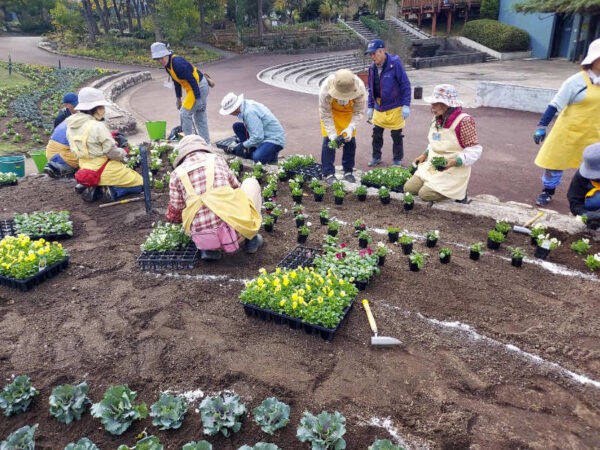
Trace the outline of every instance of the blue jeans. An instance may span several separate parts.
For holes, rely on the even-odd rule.
[[[544,169],[541,179],[543,184],[544,189],[555,189],[560,184],[563,174],[563,170],[556,170]]]
[[[269,142],[263,142],[256,147],[253,152],[251,149],[246,149],[246,153],[242,152],[242,154],[235,153],[236,155],[245,158],[251,159],[256,162],[267,163],[276,163],[278,152],[282,150],[282,146]],[[249,137],[246,127],[242,122],[235,122],[232,127],[234,132],[240,143],[246,141]]]
[[[209,87],[205,79],[200,82],[199,86],[201,97],[196,99],[194,104],[190,110],[183,107],[179,110],[182,129],[185,135],[196,134],[202,137],[208,143],[210,143],[210,139],[208,125],[206,108],[207,104],[207,98],[209,91]],[[194,123],[196,129],[194,132]]]
[[[322,172],[324,177],[335,173],[334,163],[335,163],[336,150],[330,149],[328,145],[330,141],[328,137],[323,137],[321,159],[322,167]],[[352,173],[355,165],[356,141],[355,136],[349,141],[344,143],[342,154],[342,165],[344,173]]]
[[[142,192],[144,186],[140,186],[128,187],[127,188],[111,186],[110,188],[112,197],[113,197],[113,201],[123,197],[130,194],[136,194]]]

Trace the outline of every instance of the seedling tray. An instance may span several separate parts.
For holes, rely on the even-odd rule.
[[[379,188],[383,186],[381,184],[368,181],[361,180],[361,184],[367,187],[371,187],[379,189]],[[391,188],[390,187],[390,191],[399,193],[403,193],[404,192],[403,187],[403,185],[402,185]]]
[[[187,247],[181,250],[169,251],[154,251],[144,252],[138,257],[137,261],[142,271],[143,270],[154,271],[168,269],[193,269],[199,257],[199,251],[193,242],[190,242]]]
[[[322,170],[322,165],[317,163],[313,163],[307,166],[301,167],[286,171],[290,178],[298,174],[303,174],[304,178],[309,180],[313,178],[320,179],[323,177]]]
[[[0,182],[0,188],[5,187],[11,186],[15,186],[19,183],[18,182],[16,179],[15,181],[7,182]]]
[[[278,263],[277,267],[291,269],[295,269],[299,266],[304,267],[309,267],[313,266],[314,260],[320,253],[320,250],[315,248],[306,247],[299,245],[290,252]]]
[[[60,272],[68,267],[69,261],[69,257],[66,258],[47,267],[31,277],[24,279],[16,279],[0,275],[0,284],[11,288],[18,289],[24,292],[29,290],[46,280],[55,276]]]
[[[348,315],[353,305],[352,301],[344,310],[341,320],[335,328],[328,328],[321,326],[304,322],[300,319],[295,318],[267,309],[262,308],[254,305],[241,303],[243,304],[245,314],[249,317],[253,317],[258,318],[264,321],[271,321],[277,324],[287,325],[292,329],[298,330],[302,329],[308,334],[320,335],[324,340],[331,341]]]
[[[17,232],[15,227],[15,223],[13,219],[8,220],[0,220],[0,239],[6,236],[16,236]],[[44,235],[30,235],[30,239],[34,240],[43,238],[49,241],[53,241],[57,240],[68,239],[72,237],[71,235],[67,234],[48,234]]]
[[[235,135],[228,138],[226,138],[216,142],[215,145],[219,148],[223,150],[224,150],[228,149],[231,145],[236,144],[237,144],[237,138]]]

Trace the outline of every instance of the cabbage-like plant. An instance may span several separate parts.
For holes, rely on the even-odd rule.
[[[273,397],[268,397],[260,405],[253,410],[254,420],[261,428],[265,432],[272,435],[277,430],[287,425],[289,422],[290,407],[286,404]]]
[[[220,432],[227,438],[232,432],[237,433],[241,427],[241,423],[240,418],[246,413],[246,408],[244,404],[240,402],[239,395],[226,393],[218,396],[207,397],[202,401],[199,408],[203,427],[203,432],[208,435],[213,436]]]
[[[30,378],[25,375],[20,375],[14,378],[13,382],[6,385],[0,395],[0,408],[4,409],[4,414],[7,416],[21,412],[25,412],[31,403],[35,395],[38,395],[39,391],[32,386]]]
[[[194,441],[185,444],[182,448],[182,450],[212,450],[212,445],[207,441],[203,440],[198,442]]]
[[[238,448],[238,450],[282,450],[277,445],[269,443],[259,442],[254,445],[255,446],[243,445],[244,446]]]
[[[87,382],[83,382],[77,385],[65,384],[53,388],[49,401],[50,414],[61,422],[68,424],[75,420],[80,420],[87,407],[91,402],[87,395],[89,388]]]
[[[345,424],[346,420],[344,416],[336,410],[333,414],[323,411],[317,416],[315,416],[306,410],[300,420],[300,424],[297,430],[297,438],[302,442],[310,442],[312,445],[312,450],[342,450],[346,448],[346,442],[342,437],[346,431]]]
[[[66,446],[64,450],[100,450],[93,442],[86,437],[82,437],[77,443],[71,443]]]
[[[386,439],[377,439],[372,445],[368,447],[368,450],[404,450],[403,447],[393,444],[390,440]]]
[[[177,429],[181,426],[188,408],[187,404],[183,397],[170,395],[162,393],[158,401],[151,406],[150,415],[153,419],[153,425],[159,427],[160,430]]]
[[[99,418],[107,431],[112,434],[119,435],[126,431],[135,420],[143,419],[148,416],[148,410],[146,404],[143,402],[137,405],[133,405],[138,393],[134,392],[126,385],[116,385],[109,387],[106,391],[102,400],[98,403],[92,405],[91,412],[94,417]]]
[[[39,424],[36,424],[32,426],[23,426],[9,435],[6,440],[0,442],[0,450],[35,450],[35,445],[34,434]]]
[[[148,436],[145,431],[142,434],[142,438],[136,442],[135,446],[131,447],[124,445],[120,445],[116,450],[163,450],[164,448],[160,441],[158,437],[152,435]]]

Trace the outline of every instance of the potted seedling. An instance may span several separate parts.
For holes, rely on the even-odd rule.
[[[270,201],[265,201],[264,203],[263,201],[262,207],[264,210],[266,214],[271,214],[276,205],[274,202]]]
[[[470,259],[475,261],[479,259],[483,251],[483,246],[484,246],[483,242],[477,242],[471,245],[470,244],[469,251],[470,251],[469,255]]]
[[[496,250],[500,248],[501,243],[505,241],[505,237],[503,233],[494,229],[488,232],[487,243],[487,247],[490,249]]]
[[[593,255],[588,255],[585,260],[585,263],[587,267],[591,272],[595,272],[596,270],[600,269],[600,253],[597,253]]]
[[[399,234],[400,232],[400,228],[391,226],[387,228],[389,242],[394,243],[398,241]]]
[[[359,241],[359,247],[362,248],[367,248],[368,244],[372,241],[372,239],[369,233],[366,229],[359,231],[358,235]]]
[[[430,248],[431,248],[435,247],[438,241],[439,237],[439,230],[431,230],[426,233],[426,246]]]
[[[299,228],[305,224],[305,215],[303,214],[297,214],[295,217],[295,223],[297,228]]]
[[[589,239],[585,238],[582,238],[572,243],[570,248],[575,252],[580,255],[584,255],[590,250],[591,246],[589,243]]]
[[[524,250],[522,248],[518,247],[509,247],[509,252],[511,256],[511,265],[515,267],[521,267],[522,265],[523,259],[526,255]]]
[[[494,229],[504,234],[505,238],[506,237],[511,229],[511,225],[505,220],[497,220]]]
[[[272,232],[273,231],[274,221],[274,217],[271,215],[265,214],[263,217],[263,224],[264,230],[268,232]]]
[[[269,201],[275,196],[273,187],[269,185],[268,185],[264,187],[262,193],[263,199],[265,202]]]
[[[295,218],[298,214],[303,214],[304,210],[304,207],[300,204],[295,204],[292,208],[292,212]]]
[[[365,222],[363,221],[365,220],[358,218],[360,219],[356,219],[354,223],[354,228],[356,232],[360,232],[361,231],[366,230],[367,227]]]
[[[452,251],[450,248],[446,247],[441,247],[438,254],[439,254],[439,258],[441,263],[443,264],[447,264],[450,262]]]
[[[409,261],[409,269],[414,272],[417,272],[423,267],[424,263],[425,255],[422,253],[413,250],[408,257]]]
[[[252,172],[253,176],[260,182],[264,177],[264,171],[263,164],[260,162],[256,162],[253,167]]]
[[[378,258],[378,264],[379,266],[383,266],[385,262],[385,257],[388,252],[387,248],[383,242],[378,242],[375,250],[375,254]]]
[[[303,191],[301,187],[297,185],[296,185],[291,189],[291,193],[293,201],[297,204],[301,204],[302,203]]]
[[[297,242],[301,244],[306,242],[309,235],[311,231],[308,224],[305,224],[298,228],[298,233]]]
[[[326,225],[329,223],[330,213],[328,208],[324,208],[320,210],[319,215],[321,225]]]
[[[379,198],[382,204],[389,204],[391,200],[390,196],[390,192],[389,188],[383,186],[379,188],[378,193]]]
[[[410,192],[406,192],[405,194],[404,192],[403,205],[405,210],[408,211],[413,209],[414,207],[414,196]]]
[[[314,197],[315,202],[322,202],[326,191],[326,186],[321,183],[319,183],[319,184],[313,187],[313,191]]]
[[[357,186],[354,192],[356,196],[359,201],[365,201],[367,197],[367,187],[362,185],[358,185],[360,186]]]
[[[411,236],[406,232],[400,236],[398,240],[401,246],[404,255],[410,255],[413,250],[413,246],[414,238]]]
[[[541,259],[547,259],[551,251],[557,249],[561,245],[561,241],[556,238],[552,237],[548,234],[543,234],[538,236],[537,241],[537,245],[534,256]]]
[[[530,237],[531,239],[531,245],[533,245],[537,246],[537,240],[540,235],[545,235],[547,230],[546,226],[542,224],[535,224],[531,229],[531,233]]]
[[[447,165],[447,161],[445,157],[440,156],[436,156],[431,159],[431,164],[436,170],[441,171],[445,170]]]
[[[342,205],[346,194],[343,188],[344,187],[340,188],[335,188],[333,192],[334,192],[334,201],[336,205]]]
[[[333,219],[331,219],[328,223],[327,228],[328,226],[328,230],[327,232],[329,236],[337,236],[338,232],[339,232],[340,224],[337,220]]]
[[[278,206],[275,206],[272,211],[271,214],[271,215],[273,218],[275,223],[276,223],[279,217],[283,214],[283,210]]]

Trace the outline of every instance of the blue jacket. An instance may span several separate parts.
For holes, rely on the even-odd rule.
[[[285,133],[282,126],[278,120],[266,106],[252,100],[244,100],[241,106],[241,111],[237,118],[243,121],[249,135],[249,139],[243,142],[244,147],[249,148],[256,147],[264,142],[268,142],[285,147]]]
[[[194,77],[194,66],[191,64],[184,58],[180,56],[170,55],[170,61],[165,68],[166,71],[170,76],[168,68],[171,63],[174,71],[178,78],[188,81],[196,99],[201,98],[199,84]],[[182,88],[180,84],[176,82],[174,82],[176,98],[182,98]],[[201,82],[203,77],[202,73],[198,69],[198,74]]]
[[[400,58],[396,55],[386,53],[386,57],[380,77],[381,97],[381,104],[377,104],[373,96],[374,88],[374,78],[377,68],[374,63],[369,67],[368,82],[369,87],[368,104],[368,108],[372,108],[382,112],[387,111],[402,106],[410,106],[411,100],[411,85]]]

